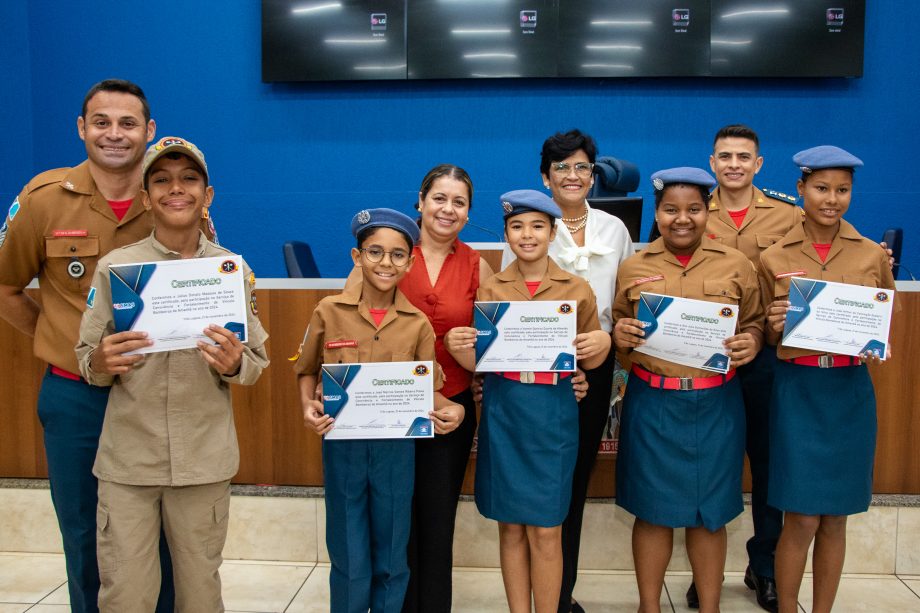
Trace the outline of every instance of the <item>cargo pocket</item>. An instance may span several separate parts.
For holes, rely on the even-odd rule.
[[[209,558],[221,554],[226,540],[229,519],[230,497],[230,489],[228,483],[226,493],[213,504],[211,511],[211,523],[207,546],[207,554]]]
[[[97,503],[96,522],[96,544],[98,565],[100,573],[110,573],[115,571],[117,567],[117,556],[109,523],[110,518],[108,509]]]

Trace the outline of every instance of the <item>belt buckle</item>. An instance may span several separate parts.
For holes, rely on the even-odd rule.
[[[834,355],[824,354],[818,357],[818,364],[819,368],[832,368],[834,365]]]
[[[520,371],[520,382],[526,384],[535,384],[535,373],[531,371]]]
[[[678,379],[679,383],[678,391],[691,391],[694,389],[693,384],[693,378],[686,377],[682,377]]]

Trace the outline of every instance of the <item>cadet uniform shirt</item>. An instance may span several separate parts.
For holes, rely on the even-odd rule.
[[[569,230],[561,220],[555,221],[556,237],[550,244],[548,254],[559,267],[588,281],[596,297],[600,327],[610,333],[614,327],[611,312],[618,265],[634,253],[633,243],[625,226],[621,220],[605,212],[589,206],[584,233],[584,245],[579,247],[575,242]],[[502,268],[505,268],[516,258],[506,242],[503,249]]]
[[[762,298],[766,310],[774,300],[787,300],[792,276],[873,287],[894,289],[895,285],[886,252],[877,244],[861,236],[852,225],[841,219],[839,230],[831,245],[827,258],[823,263],[805,232],[804,223],[800,221],[781,241],[762,253],[759,274]],[[808,355],[819,355],[825,352],[779,346],[777,352],[778,358],[787,359]],[[778,343],[781,334],[767,329],[768,338],[771,343]]]
[[[201,356],[197,348],[146,354],[141,365],[118,377],[92,372],[89,365],[92,352],[106,335],[114,331],[108,265],[181,259],[181,255],[166,248],[152,236],[112,252],[100,260],[93,281],[95,293],[82,319],[76,352],[81,374],[93,385],[112,385],[93,472],[99,479],[128,485],[151,486],[181,486],[207,484],[230,479],[239,469],[239,452],[230,397],[229,383],[253,384],[269,362],[264,346],[267,335],[255,313],[250,270],[243,264],[247,305],[248,341],[245,345],[239,372],[233,376],[222,376],[215,372]],[[201,233],[195,258],[230,256],[229,251],[211,243]]]
[[[641,293],[645,292],[735,305],[739,306],[737,333],[748,328],[763,330],[764,315],[754,266],[741,252],[704,237],[699,248],[695,251],[686,267],[682,266],[673,253],[667,250],[662,237],[650,243],[647,248],[628,259],[621,265],[618,276],[616,297],[613,310],[615,321],[625,317],[635,318]],[[628,359],[653,373],[670,377],[710,377],[712,372],[677,364],[641,353],[631,351]]]
[[[313,312],[300,355],[294,366],[296,374],[317,375],[323,363],[359,363],[413,361],[433,361],[437,373],[433,390],[439,391],[443,384],[435,355],[435,338],[433,329],[426,315],[410,303],[400,290],[395,290],[394,303],[388,310],[379,327],[375,323],[367,305],[361,298],[364,283],[363,279],[339,294],[322,299]]]
[[[73,373],[79,372],[74,350],[81,317],[98,258],[115,248],[136,242],[150,233],[152,228],[151,220],[137,196],[122,220],[118,220],[105,198],[97,191],[87,161],[76,167],[51,170],[36,176],[22,191],[12,205],[0,236],[0,284],[24,289],[38,274],[42,307],[39,314],[34,339],[34,353],[42,360]],[[67,269],[78,262],[84,267],[82,275],[72,276]]]
[[[802,219],[802,209],[796,206],[794,198],[772,191],[768,194],[754,186],[752,200],[740,229],[735,223],[728,211],[720,202],[720,187],[714,191],[709,205],[709,215],[706,232],[710,238],[740,251],[756,264],[761,251],[780,240],[792,227]]]
[[[548,267],[535,293],[531,296],[518,265],[518,261],[514,260],[505,269],[486,280],[480,287],[477,294],[477,301],[514,301],[547,300],[554,301],[563,300],[576,302],[577,333],[585,333],[600,329],[596,300],[592,289],[584,279],[561,269],[552,258],[547,257]]]

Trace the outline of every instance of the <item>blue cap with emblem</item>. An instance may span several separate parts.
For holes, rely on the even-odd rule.
[[[419,239],[419,227],[411,218],[404,214],[389,208],[362,209],[353,218],[351,224],[351,232],[356,237],[365,229],[380,227],[385,227],[399,231],[407,235],[414,245]]]
[[[844,168],[852,170],[865,165],[860,159],[837,146],[823,145],[801,151],[793,156],[793,161],[803,173],[808,174],[816,170],[832,168]]]
[[[504,211],[503,219],[520,214],[530,212],[538,212],[546,214],[555,219],[562,218],[562,213],[558,206],[550,197],[543,193],[535,190],[524,189],[510,191],[500,196],[500,201]]]
[[[658,171],[651,175],[651,179],[653,186],[656,191],[662,191],[667,185],[674,184],[685,184],[702,186],[708,189],[712,189],[718,183],[709,173],[702,169],[694,167],[678,167]]]

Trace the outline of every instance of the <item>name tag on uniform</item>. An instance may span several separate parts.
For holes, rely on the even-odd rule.
[[[359,343],[355,340],[339,340],[337,341],[329,341],[325,343],[325,349],[350,348],[357,348]]]
[[[808,273],[803,270],[795,271],[775,274],[775,279],[779,280],[780,279],[792,277],[804,276]]]
[[[63,229],[61,230],[53,230],[53,237],[88,237],[88,230],[70,229]]]
[[[657,275],[655,276],[651,276],[637,279],[632,282],[632,286],[637,286],[641,284],[656,281],[663,280],[666,278],[662,275]]]

